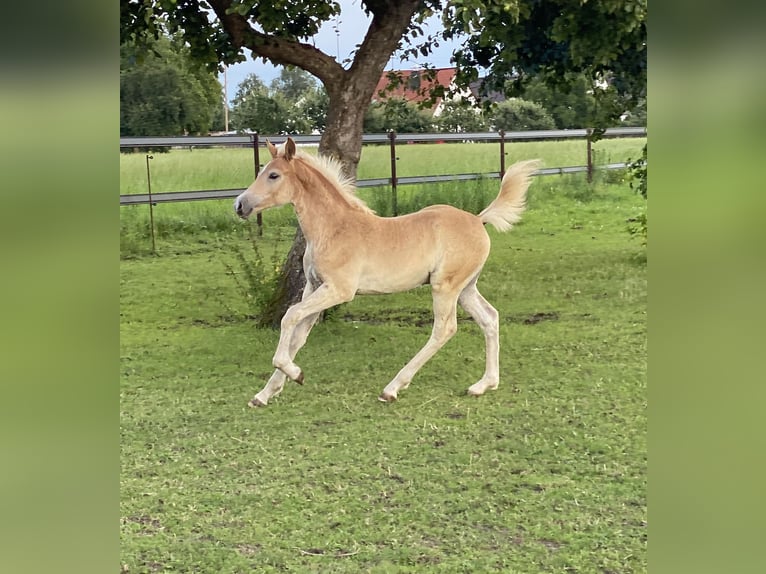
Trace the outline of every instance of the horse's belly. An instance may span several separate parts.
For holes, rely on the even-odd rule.
[[[418,269],[405,269],[393,267],[387,270],[378,269],[369,271],[361,275],[359,282],[357,292],[363,294],[380,294],[401,292],[406,291],[425,284],[429,283],[429,272],[426,268]]]

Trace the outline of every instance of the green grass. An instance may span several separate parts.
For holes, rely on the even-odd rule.
[[[626,232],[627,221],[642,212],[646,203],[623,184],[601,182],[589,189],[580,177],[537,178],[530,190],[530,206],[522,222],[507,234],[492,233],[493,248],[478,287],[501,313],[501,386],[478,400],[464,393],[483,373],[483,338],[478,327],[461,313],[458,334],[425,366],[395,404],[378,403],[379,392],[426,340],[430,329],[430,294],[427,288],[393,296],[359,296],[316,327],[296,360],[307,376],[304,387],[290,383],[266,409],[252,410],[245,405],[269,375],[278,332],[255,329],[242,296],[223,263],[233,261],[232,245],[248,246],[247,224],[163,236],[156,257],[139,254],[121,261],[121,565],[129,572],[403,572],[646,572],[646,272],[644,248]],[[292,237],[289,215],[265,213],[263,259],[288,248]]]
[[[209,149],[174,149],[167,153],[154,153],[150,165],[152,188],[153,193],[214,189],[244,188],[252,182],[254,176],[253,153],[251,148],[213,148]],[[445,144],[410,144],[402,143],[397,146],[397,176],[408,176],[498,172],[500,167],[500,145],[495,143]],[[540,158],[547,167],[586,165],[586,146],[584,140],[561,140],[557,141],[506,143],[506,166],[523,159]],[[146,153],[120,154],[120,194],[147,193]],[[646,138],[618,138],[602,140],[594,144],[595,163],[611,163],[639,157]],[[358,179],[390,177],[390,148],[386,145],[367,145],[363,149],[358,171]],[[260,150],[261,164],[268,160],[267,151]]]
[[[485,173],[498,172],[500,167],[500,143],[440,144],[417,144],[399,144],[396,148],[398,177],[425,175],[436,175],[462,173]],[[505,147],[506,154],[506,166],[523,159],[540,158],[546,167],[560,167],[587,164],[587,152],[584,140],[561,140],[559,141],[523,142],[507,143]],[[601,164],[623,161],[630,157],[639,157],[646,138],[617,138],[598,141],[593,145],[594,163]],[[358,172],[359,179],[390,176],[390,149],[386,146],[366,146],[363,150]]]

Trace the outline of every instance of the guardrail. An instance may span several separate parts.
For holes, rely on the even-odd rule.
[[[388,143],[391,150],[391,177],[360,180],[355,184],[361,188],[367,187],[392,186],[393,213],[397,214],[396,201],[397,185],[403,185],[479,179],[484,178],[501,178],[505,170],[505,144],[516,141],[534,141],[572,139],[585,139],[587,143],[587,165],[546,168],[539,169],[535,175],[548,175],[586,172],[590,182],[594,169],[617,169],[626,167],[626,163],[614,163],[595,167],[592,162],[590,129],[575,129],[571,130],[539,130],[508,132],[488,132],[421,134],[398,134],[391,132],[384,134],[363,134],[363,143]],[[399,177],[396,173],[396,143],[425,142],[451,142],[500,142],[499,172]],[[120,148],[185,147],[252,147],[255,177],[260,169],[260,148],[264,147],[267,137],[276,141],[283,139],[285,135],[263,136],[256,134],[240,135],[157,137],[120,137]],[[242,192],[241,188],[229,189],[152,193],[120,195],[120,205],[150,204],[234,198]],[[601,138],[630,137],[645,137],[647,133],[644,127],[608,128]],[[291,137],[299,144],[319,144],[320,135],[296,135]],[[149,176],[147,160],[147,176]]]

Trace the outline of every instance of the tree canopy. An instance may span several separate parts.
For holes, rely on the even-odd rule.
[[[127,136],[198,134],[208,132],[221,117],[223,106],[222,88],[215,76],[190,57],[187,48],[176,38],[160,37],[152,42],[150,51],[144,53],[129,43],[121,45],[120,90],[120,135]]]
[[[500,89],[508,78],[514,78],[517,90],[531,77],[542,73],[551,84],[568,85],[581,75],[610,82],[618,93],[634,103],[646,92],[646,26],[647,0],[520,0],[509,2],[502,0],[452,0],[447,2],[444,12],[444,38],[467,37],[464,46],[455,52],[454,60],[459,70],[458,82],[463,83],[475,79],[479,67],[489,70],[489,88]]]

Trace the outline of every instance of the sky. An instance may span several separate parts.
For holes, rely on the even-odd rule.
[[[341,7],[341,13],[337,19],[326,23],[312,40],[317,48],[341,61],[349,57],[357,44],[361,43],[372,19],[362,11],[360,0],[339,0]],[[229,66],[225,74],[220,74],[219,79],[226,87],[227,98],[230,102],[236,93],[238,85],[250,74],[255,74],[267,85],[280,74],[280,68],[264,62],[260,59],[252,60],[249,50],[244,50],[248,61]],[[410,59],[402,63],[395,52],[386,69],[415,69],[426,63],[438,68],[451,66],[450,59],[452,53],[457,46],[457,42],[446,42],[442,40],[437,48],[426,58]],[[426,36],[441,29],[440,17],[436,15],[429,19],[422,28]]]

